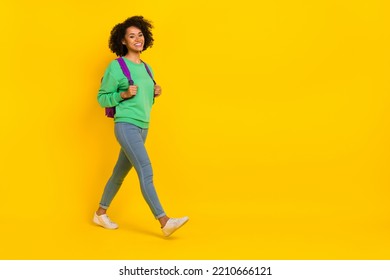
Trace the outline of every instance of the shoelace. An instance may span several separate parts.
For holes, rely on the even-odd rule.
[[[180,221],[179,219],[175,218],[173,218],[169,219],[173,222],[171,223],[176,226],[179,225]]]
[[[102,217],[105,223],[112,225],[116,224],[115,223],[111,221],[108,215],[106,215]]]

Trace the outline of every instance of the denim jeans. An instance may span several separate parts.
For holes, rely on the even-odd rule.
[[[144,145],[148,133],[148,129],[143,129],[129,123],[115,123],[115,135],[121,147],[120,153],[112,174],[105,187],[100,203],[100,207],[107,209],[121,186],[126,176],[132,167],[134,166],[137,173],[140,184],[142,194],[156,219],[165,216],[165,214],[157,195],[153,182],[153,173],[150,160]]]

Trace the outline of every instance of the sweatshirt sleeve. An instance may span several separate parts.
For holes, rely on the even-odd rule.
[[[109,67],[106,71],[102,80],[97,99],[101,107],[113,107],[118,105],[123,100],[120,95],[119,87],[119,83],[117,79],[112,73]]]

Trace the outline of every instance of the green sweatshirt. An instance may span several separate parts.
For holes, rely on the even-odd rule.
[[[116,107],[116,111],[114,119],[115,122],[125,122],[130,123],[142,128],[149,128],[150,113],[154,100],[154,85],[153,81],[147,72],[143,64],[136,64],[125,58],[124,59],[129,70],[134,84],[138,86],[137,94],[129,99],[122,99],[120,93],[127,90],[129,86],[128,81],[121,68],[117,60],[113,60],[108,66],[103,77],[101,85],[98,94],[98,101],[101,107]],[[149,65],[148,65],[152,73],[153,74],[152,70]]]

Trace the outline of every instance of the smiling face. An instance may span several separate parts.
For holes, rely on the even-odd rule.
[[[142,52],[144,47],[144,37],[142,32],[139,28],[132,26],[131,26],[126,29],[126,33],[125,36],[122,41],[123,44],[127,46],[128,52]]]

